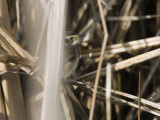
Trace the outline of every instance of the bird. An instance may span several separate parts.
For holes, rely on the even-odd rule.
[[[80,55],[81,51],[80,44],[80,40],[85,36],[83,35],[66,35],[64,49],[63,65],[63,78],[65,79],[71,77],[75,71],[79,63]]]

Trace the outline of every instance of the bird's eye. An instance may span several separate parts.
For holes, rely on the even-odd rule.
[[[71,40],[73,40],[73,37],[70,37]]]

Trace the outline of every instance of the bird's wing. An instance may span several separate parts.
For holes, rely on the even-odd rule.
[[[75,48],[72,46],[65,46],[64,49],[64,63],[71,62],[73,58],[74,58],[76,53],[75,52]]]
[[[78,46],[68,46],[70,47],[65,47],[64,56],[63,72],[63,77],[66,78],[73,74],[77,67],[79,62],[80,52],[80,50]]]

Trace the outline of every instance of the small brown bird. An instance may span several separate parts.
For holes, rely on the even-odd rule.
[[[65,44],[64,49],[63,67],[63,77],[64,79],[70,77],[75,71],[79,63],[80,55],[80,51],[81,53],[79,42],[80,44],[80,39],[85,35],[68,35],[70,36],[66,36]]]

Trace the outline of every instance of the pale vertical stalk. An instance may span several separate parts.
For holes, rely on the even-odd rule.
[[[59,115],[58,111],[59,107],[59,98],[60,86],[59,86],[61,79],[61,75],[62,57],[64,37],[66,21],[66,8],[67,0],[54,0],[50,1],[47,2],[50,2],[51,6],[49,13],[47,30],[46,49],[46,55],[45,70],[44,75],[45,73],[44,80],[45,78],[44,90],[41,116],[41,120],[58,120],[58,115]]]
[[[16,2],[16,10],[17,22],[17,28],[19,31],[20,25],[20,18],[19,5],[19,0],[14,1]]]
[[[46,6],[45,12],[43,17],[41,30],[40,33],[40,34],[37,45],[35,53],[35,57],[38,57],[38,53],[40,48],[41,41],[42,43],[42,38],[44,34],[45,30],[45,28],[47,25],[48,18],[51,5],[50,7],[50,3],[52,2],[49,1]],[[41,1],[42,1],[43,0],[41,0]]]
[[[106,77],[106,93],[105,91],[106,95],[106,120],[111,120],[111,104],[110,100],[111,96],[111,73],[112,75],[111,71],[112,73],[112,68],[110,67],[112,67],[110,63],[107,63]]]
[[[47,4],[46,0],[40,0],[40,4],[41,3],[43,9],[45,10],[47,6]]]
[[[96,94],[97,92],[97,88],[99,81],[100,73],[103,61],[103,58],[106,45],[108,38],[108,32],[105,19],[102,7],[101,2],[102,1],[98,0],[97,1],[99,8],[101,18],[102,22],[102,24],[104,32],[104,38],[101,52],[100,57],[100,59],[98,65],[96,76],[94,87],[92,98],[91,107],[90,111],[89,120],[92,120],[93,118],[94,109],[95,105]]]

